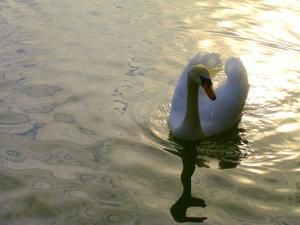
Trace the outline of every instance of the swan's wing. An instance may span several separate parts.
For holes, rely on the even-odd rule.
[[[206,96],[200,95],[199,102],[200,105],[201,121],[202,128],[205,133],[209,135],[216,134],[220,133],[232,127],[237,124],[241,117],[243,108],[245,104],[248,93],[249,87],[246,70],[239,58],[229,58],[225,64],[225,72],[227,76],[227,80],[222,83],[215,91],[217,97],[216,101],[210,101]]]
[[[243,64],[239,57],[231,57],[227,59],[225,63],[224,70],[228,80],[231,80],[237,82],[241,82],[249,84],[248,83],[248,77],[246,69]]]
[[[201,120],[201,125],[203,130],[205,134],[209,136],[214,135],[221,133],[237,124],[241,117],[242,110],[244,106],[245,102],[247,96],[243,96],[239,94],[240,90],[232,88],[224,84],[225,85],[220,87],[215,91],[217,98],[214,102],[208,99],[201,98],[200,108]]]

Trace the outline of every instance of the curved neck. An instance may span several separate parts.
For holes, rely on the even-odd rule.
[[[203,136],[203,133],[201,127],[200,121],[198,100],[199,84],[189,75],[188,74],[187,91],[187,98],[186,111],[184,119],[181,125],[176,131],[179,137],[185,140],[187,140],[194,141],[199,139],[199,137]]]
[[[199,111],[198,106],[198,98],[199,86],[190,75],[188,75],[187,90],[187,99],[186,112],[184,120],[184,123],[192,123],[191,125],[199,124],[200,125]]]

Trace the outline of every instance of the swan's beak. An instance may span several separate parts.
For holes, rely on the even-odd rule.
[[[216,101],[216,96],[213,89],[213,86],[208,84],[204,84],[203,87],[207,95],[210,99],[214,101],[215,99]]]

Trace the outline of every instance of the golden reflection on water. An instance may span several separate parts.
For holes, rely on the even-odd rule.
[[[273,211],[280,211],[283,210],[279,207],[272,206],[259,204],[258,203],[257,207],[264,210]]]
[[[290,123],[284,124],[278,127],[277,127],[276,131],[279,132],[294,132],[300,129],[300,127],[299,123],[295,123],[297,122],[293,123]]]
[[[241,56],[247,67],[250,72],[250,82],[255,85],[251,85],[254,91],[252,91],[250,96],[255,99],[260,101],[261,104],[268,101],[281,100],[288,96],[289,93],[297,91],[299,89],[299,85],[293,81],[297,81],[297,74],[289,72],[297,63],[297,58],[295,54],[291,54],[288,52],[279,52],[271,55],[267,55],[264,53],[265,49],[261,45],[253,46],[252,45],[247,49],[248,53]]]
[[[289,97],[290,93],[297,92],[300,88],[297,81],[299,74],[300,67],[298,63],[300,61],[298,40],[300,33],[300,25],[298,22],[300,19],[300,14],[290,8],[298,5],[297,1],[292,1],[288,5],[281,1],[271,1],[265,0],[258,3],[261,7],[271,7],[276,10],[259,10],[256,4],[233,2],[218,2],[219,9],[209,13],[209,16],[215,19],[215,26],[207,26],[207,30],[211,35],[205,38],[201,37],[198,43],[198,49],[217,51],[223,43],[224,49],[221,50],[225,57],[231,55],[236,55],[241,57],[247,68],[249,73],[249,80],[252,85],[249,97],[249,101],[263,106],[270,102],[279,101]],[[189,15],[186,20],[190,24],[197,24],[197,15],[193,17]],[[198,2],[194,4],[201,9],[209,4],[202,2]],[[191,35],[196,36],[200,34],[196,31],[191,29]]]
[[[234,179],[243,184],[251,185],[255,185],[256,183],[256,181],[252,179],[246,177],[240,176],[235,175],[233,178]]]
[[[294,213],[298,213],[299,215],[300,211],[300,208],[298,207],[299,208],[294,208],[293,211]]]
[[[288,193],[293,192],[293,189],[287,188],[277,188],[276,191],[280,193]]]
[[[198,47],[207,48],[211,48],[213,44],[213,41],[211,40],[200,40],[198,43]]]

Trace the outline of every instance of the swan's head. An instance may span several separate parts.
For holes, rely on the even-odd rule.
[[[209,72],[207,68],[203,65],[196,65],[190,70],[189,75],[199,86],[202,86],[205,91],[206,95],[212,100],[216,100],[216,96],[214,90],[213,91],[213,86]]]

